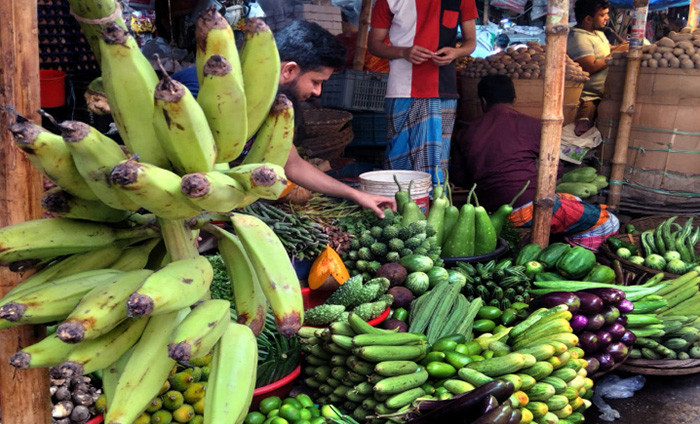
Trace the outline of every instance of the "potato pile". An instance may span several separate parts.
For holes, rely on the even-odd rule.
[[[509,47],[504,51],[484,58],[467,58],[456,64],[463,77],[472,78],[480,78],[489,74],[504,74],[514,79],[533,79],[544,78],[545,56],[545,45],[532,41],[527,42],[526,46],[517,48]],[[580,82],[587,82],[589,74],[583,70],[579,65],[567,56],[566,71],[566,80]]]
[[[678,33],[673,31],[653,44],[642,47],[642,59],[641,66],[652,68],[678,68],[687,69],[700,68],[700,29],[693,30],[687,26]],[[612,61],[613,66],[626,64],[627,53],[622,54],[613,54]]]

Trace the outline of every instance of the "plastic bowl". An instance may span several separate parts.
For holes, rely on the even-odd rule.
[[[255,389],[250,409],[251,410],[257,409],[260,402],[267,397],[277,396],[283,399],[288,396],[293,386],[294,382],[299,376],[301,372],[301,365],[298,365],[291,373],[279,380],[270,384]]]
[[[307,287],[301,288],[304,309],[309,309],[319,305],[323,304],[328,297],[332,294],[332,291],[326,290],[313,290]]]
[[[444,266],[450,266],[454,265],[458,262],[475,263],[487,262],[491,260],[499,258],[509,251],[509,247],[505,239],[499,237],[497,246],[495,250],[491,252],[482,255],[466,257],[440,257],[444,262]]]

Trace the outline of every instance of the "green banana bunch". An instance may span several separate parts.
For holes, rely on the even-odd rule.
[[[258,18],[249,18],[246,23],[244,34],[245,42],[241,51],[240,59],[247,106],[247,114],[248,130],[247,139],[253,136],[258,130],[267,116],[276,94],[279,81],[281,65],[279,55],[273,33],[264,21]]]
[[[154,95],[155,99],[153,123],[159,142],[176,171],[181,174],[196,172],[207,172],[213,169],[216,158],[216,144],[205,115],[202,109],[192,95],[187,87],[171,78],[165,73],[163,79],[157,84]]]
[[[77,169],[70,151],[66,144],[60,136],[52,133],[18,115],[16,121],[9,128],[14,137],[15,144],[24,152],[31,163],[42,175],[73,195],[88,200],[98,200],[97,196],[92,191]]]
[[[141,51],[136,41],[125,28],[113,23],[103,29],[102,38],[99,42],[103,84],[113,119],[125,144],[131,153],[139,155],[140,160],[164,168],[169,168],[170,164],[158,141],[153,125],[154,92],[158,79],[154,69]],[[132,106],[138,104],[138,109]]]
[[[238,181],[240,185],[245,188],[246,193],[265,199],[274,200],[278,198],[287,186],[287,180],[282,166],[269,163],[249,163],[237,166],[225,172],[225,174]]]
[[[204,74],[204,66],[208,59],[213,55],[221,55],[231,64],[232,70],[231,72],[242,87],[243,83],[240,61],[237,48],[235,42],[233,31],[227,20],[218,12],[216,6],[212,5],[203,11],[199,16],[196,22],[195,29],[196,54],[195,63],[198,81],[201,88],[203,86]]]
[[[244,112],[246,108],[246,99],[241,80],[236,77],[233,67],[222,55],[214,54],[206,62],[203,69],[204,77],[196,100],[204,112],[216,143],[217,157],[216,162],[228,162],[236,159],[244,149],[247,139],[247,118]]]
[[[252,264],[261,287],[272,308],[278,330],[286,337],[290,337],[298,331],[303,321],[303,304],[299,282],[295,271],[280,240],[264,222],[253,216],[234,213],[231,217],[232,224]]]
[[[68,218],[79,219],[97,222],[118,222],[122,221],[128,217],[130,212],[123,210],[113,208],[98,200],[88,200],[72,195],[67,191],[60,187],[54,187],[43,194],[41,198],[41,204],[43,208],[49,212]]]
[[[76,344],[74,349],[69,352],[65,361],[59,367],[60,373],[66,378],[90,373],[107,367],[114,363],[134,345],[140,338],[150,318],[150,317],[125,320],[107,333],[96,338]]]
[[[207,231],[216,236],[219,252],[224,262],[231,280],[235,309],[238,316],[238,322],[248,326],[256,336],[261,333],[265,324],[265,318],[268,308],[268,303],[252,264],[239,238],[225,230],[216,226],[212,225],[207,227]]]
[[[138,289],[130,295],[126,303],[128,316],[135,316],[158,315],[179,310],[194,303],[205,295],[213,278],[213,270],[209,261],[203,256],[198,256],[194,258],[174,261],[149,276]]]
[[[242,423],[246,415],[251,402],[255,386],[257,367],[257,341],[249,327],[235,323],[229,323],[228,327],[215,347],[212,356],[211,368],[204,403],[204,424]],[[237,396],[231,396],[234,392]]]
[[[181,186],[181,191],[191,203],[203,210],[219,212],[227,212],[239,207],[243,204],[247,197],[244,187],[236,180],[218,171],[213,171],[205,173],[196,173],[188,174],[182,177]]]
[[[100,270],[88,271],[62,278],[46,283],[38,290],[19,295],[13,300],[0,307],[0,318],[6,320],[15,325],[26,324],[40,324],[64,319],[77,305],[85,294],[95,288],[116,280],[123,272],[109,269]]]
[[[199,214],[200,210],[188,201],[187,197],[183,195],[180,189],[181,177],[173,172],[147,163],[140,163],[130,159],[121,162],[114,167],[109,176],[111,182],[125,193],[131,200],[162,218],[174,220],[191,218]]]
[[[101,61],[99,42],[103,27],[109,23],[114,23],[126,29],[118,3],[112,0],[68,0],[73,15],[83,19],[77,19],[83,33],[91,48],[98,63]]]
[[[283,167],[286,163],[288,158],[289,152],[293,145],[294,131],[294,109],[291,101],[283,94],[279,92],[268,114],[264,120],[256,136],[255,142],[252,146],[250,151],[243,161],[242,164],[259,163],[264,162],[270,164],[274,164]]]
[[[167,343],[172,332],[186,316],[190,311],[188,307],[184,309],[151,317],[139,341],[135,344],[124,368],[113,391],[114,395],[104,417],[104,424],[122,424],[134,422],[151,401],[159,392],[176,363],[167,354]]]
[[[114,397],[117,385],[120,377],[132,353],[134,348],[132,347],[115,362],[102,370],[102,385],[103,393],[105,396],[106,408],[108,410]]]
[[[214,299],[205,301],[197,305],[172,333],[168,347],[168,354],[170,358],[182,363],[207,354],[219,340],[231,321],[231,306],[228,301],[220,299]]]
[[[76,346],[68,344],[59,339],[55,334],[51,334],[40,341],[24,348],[13,355],[10,359],[10,364],[19,369],[23,369],[43,367],[49,367],[58,365],[65,361],[66,357]]]
[[[122,254],[114,263],[110,265],[110,268],[125,271],[133,271],[147,268],[151,253],[158,244],[163,240],[159,238],[153,238],[151,239],[131,246],[123,250]]]
[[[102,224],[65,218],[47,218],[23,222],[0,228],[0,263],[5,265],[16,261],[32,259],[48,259],[60,256],[85,252],[104,247],[121,239],[142,237],[154,231],[142,228],[126,229],[116,229]]]
[[[67,343],[76,343],[96,338],[110,331],[127,318],[124,304],[129,296],[134,292],[153,271],[144,269],[126,272],[113,282],[98,287],[87,293],[77,306],[57,328],[56,333],[60,339]]]
[[[60,124],[63,138],[68,146],[79,172],[85,180],[90,188],[101,201],[113,208],[135,211],[139,209],[139,205],[132,201],[122,192],[111,186],[108,178],[113,166],[126,159],[126,155],[122,149],[115,141],[104,135],[94,128],[84,123],[76,121],[67,121]]]

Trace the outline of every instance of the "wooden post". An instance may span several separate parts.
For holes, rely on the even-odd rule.
[[[542,128],[537,183],[534,201],[534,211],[531,242],[544,246],[548,245],[550,233],[559,158],[563,117],[563,106],[566,60],[566,46],[569,29],[568,22],[569,0],[549,0],[546,28],[546,48],[542,121]]]
[[[355,53],[353,61],[353,70],[364,70],[365,57],[367,49],[368,39],[368,34],[370,23],[372,0],[362,0],[361,12],[360,12],[357,38],[356,40]]]
[[[687,23],[689,27],[694,29],[697,28],[699,15],[700,15],[700,3],[696,0],[690,0],[689,7],[688,21]]]
[[[620,200],[625,169],[627,162],[628,148],[636,97],[638,79],[642,54],[641,50],[644,38],[648,9],[648,0],[636,0],[635,5],[634,20],[631,33],[631,37],[626,69],[625,83],[620,108],[619,124],[617,130],[610,177],[610,187],[607,202],[610,209],[614,211],[618,209]]]
[[[0,30],[0,106],[0,227],[41,217],[40,197],[42,189],[41,178],[14,143],[8,128],[14,117],[4,106],[11,105],[20,113],[39,122],[36,112],[40,105],[39,80],[39,63],[37,15],[37,2],[22,0],[1,0],[0,5],[0,15],[4,18]],[[9,365],[9,357],[18,350],[37,341],[43,336],[41,327],[21,326],[0,331],[0,407],[3,424],[50,424],[49,380],[47,369],[17,370]],[[20,275],[0,266],[0,297],[21,279]]]
[[[487,25],[489,21],[489,0],[484,0],[483,3],[483,20],[482,25]]]

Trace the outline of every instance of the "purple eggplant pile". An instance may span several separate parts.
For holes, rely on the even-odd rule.
[[[633,332],[626,329],[627,318],[626,313],[632,312],[634,305],[627,298],[621,289],[607,288],[594,288],[571,292],[560,291],[552,292],[536,297],[530,304],[530,308],[551,307],[562,304],[567,305],[573,316],[570,322],[573,331],[579,338],[579,346],[586,352],[587,368],[588,375],[601,374],[611,370],[615,365],[624,361],[628,356],[636,338]]]

